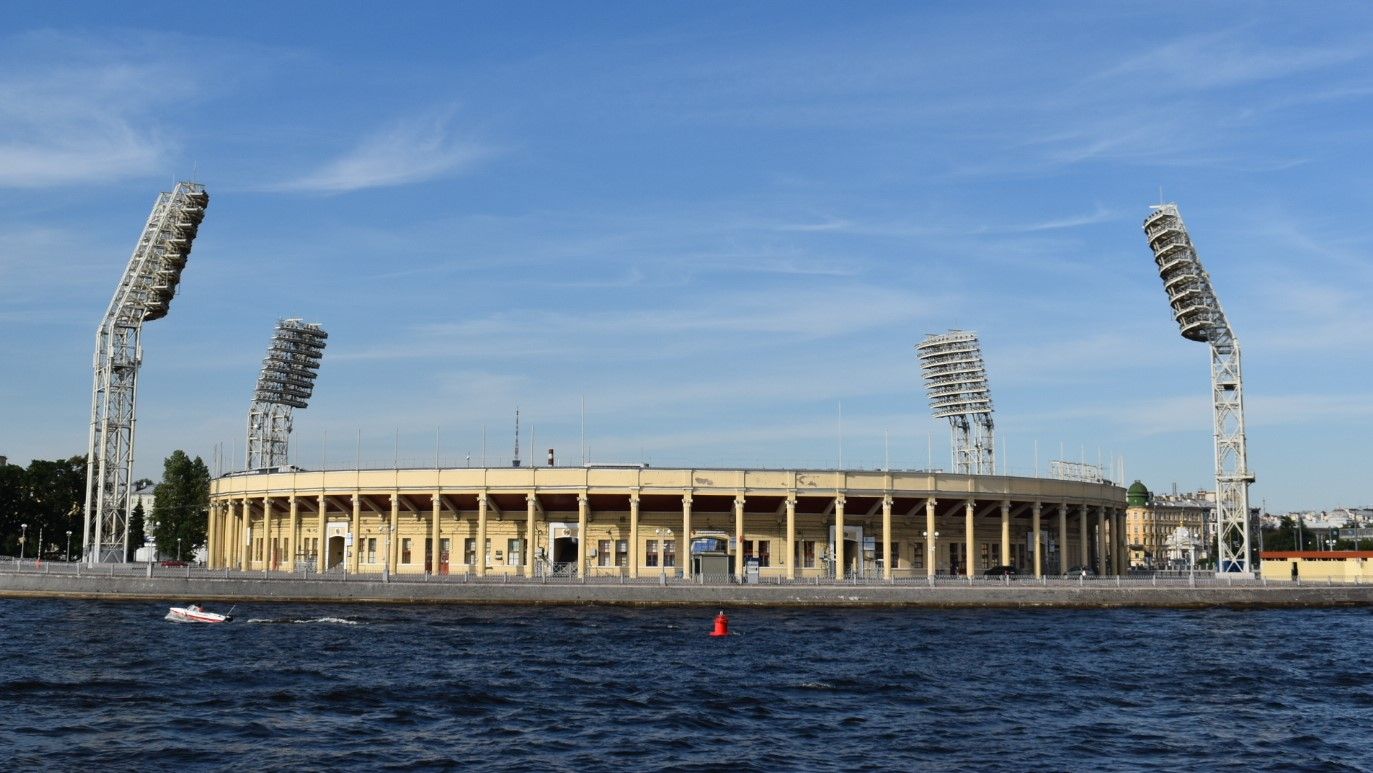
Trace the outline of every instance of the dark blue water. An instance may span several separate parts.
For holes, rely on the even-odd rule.
[[[708,639],[714,609],[668,609],[253,605],[238,608],[233,624],[214,626],[169,623],[160,604],[0,600],[0,767],[7,769],[185,769],[774,770],[978,769],[998,770],[1194,769],[1363,770],[1373,766],[1372,612],[1365,610],[1255,611],[1003,611],[733,610],[729,639]]]

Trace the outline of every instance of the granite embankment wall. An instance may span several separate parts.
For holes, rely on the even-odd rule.
[[[229,578],[207,575],[143,577],[0,572],[0,597],[164,601],[360,603],[687,605],[719,607],[758,606],[896,606],[942,608],[1301,607],[1373,605],[1373,585],[1206,584],[1197,586],[1154,586],[1146,582],[1104,582],[1039,584],[1031,581],[966,585],[751,585],[522,583],[291,579]]]

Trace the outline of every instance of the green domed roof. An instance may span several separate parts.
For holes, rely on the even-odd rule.
[[[1127,504],[1130,506],[1143,506],[1147,504],[1150,494],[1146,486],[1141,481],[1137,480],[1127,489]]]

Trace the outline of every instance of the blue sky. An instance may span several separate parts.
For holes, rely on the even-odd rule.
[[[155,477],[170,450],[241,457],[250,393],[275,320],[292,315],[323,323],[332,335],[312,405],[297,414],[292,456],[301,465],[353,463],[380,465],[432,463],[436,441],[445,464],[481,463],[506,464],[515,407],[521,406],[525,440],[579,463],[582,399],[591,460],[677,465],[856,466],[949,467],[947,426],[929,419],[913,345],[926,334],[961,326],[982,336],[1007,471],[1029,475],[1052,459],[1123,460],[1127,475],[1160,490],[1212,485],[1208,350],[1179,337],[1139,225],[1159,195],[1178,202],[1244,348],[1253,500],[1276,510],[1370,504],[1367,443],[1373,424],[1369,153],[1373,137],[1373,10],[1364,4],[1148,3],[699,3],[237,4],[230,10],[146,2],[134,8],[10,3],[0,10],[0,405],[0,452],[20,463],[85,451],[94,332],[157,191],[195,175],[213,198],[170,316],[145,327],[138,442],[140,474]]]

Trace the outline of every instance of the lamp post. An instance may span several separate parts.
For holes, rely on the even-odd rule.
[[[182,549],[181,551],[182,538],[178,537],[177,540],[177,560],[180,561],[182,557]]]
[[[72,531],[67,529],[66,533],[67,539],[65,556],[68,563],[70,563],[70,546]]]
[[[927,552],[927,567],[935,567],[935,543],[940,533],[936,530],[933,534],[934,539],[930,539],[930,533],[927,531],[922,531],[922,536],[926,538]]]
[[[21,540],[20,538],[21,552],[20,559],[21,565],[25,555],[27,523],[21,523]]]
[[[671,529],[661,528],[657,528],[654,533],[660,537],[658,548],[658,563],[660,567],[660,573],[661,581],[665,583],[666,574],[665,557],[666,554],[665,547],[667,539],[671,537],[673,533]],[[689,547],[688,545],[687,560],[690,560],[689,555]]]

